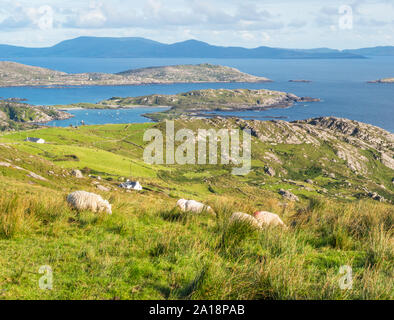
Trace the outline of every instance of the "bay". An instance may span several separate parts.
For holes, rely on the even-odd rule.
[[[16,97],[27,99],[29,103],[37,105],[60,105],[81,102],[96,102],[113,97],[138,96],[152,94],[173,94],[192,90],[212,88],[230,88],[269,89],[290,92],[300,96],[308,96],[321,99],[323,101],[315,103],[297,104],[293,107],[285,109],[273,109],[265,111],[215,112],[215,114],[252,119],[266,120],[272,117],[279,117],[289,121],[324,116],[342,117],[375,125],[394,132],[394,84],[369,84],[365,81],[394,76],[394,57],[376,57],[362,60],[352,59],[281,60],[269,59],[97,59],[75,58],[30,58],[12,59],[17,62],[49,68],[67,72],[117,72],[141,67],[182,64],[212,63],[230,66],[251,74],[267,77],[275,81],[271,83],[213,83],[127,86],[97,86],[54,88],[19,87],[9,88],[0,88],[0,96],[6,98]],[[83,120],[87,123],[112,123],[116,117],[117,110],[106,110],[112,115],[99,116],[88,109],[88,114],[74,110],[75,118],[63,121],[78,121]],[[122,110],[121,121],[129,123],[150,120],[141,116],[143,113],[154,112],[155,108],[143,108],[143,110],[130,109]],[[295,79],[307,79],[313,82],[307,83],[288,82]],[[51,125],[65,125],[65,122],[56,122]]]

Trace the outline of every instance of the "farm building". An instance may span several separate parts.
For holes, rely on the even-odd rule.
[[[45,142],[45,140],[41,138],[28,137],[24,140],[26,141],[31,142],[42,144],[46,143]]]

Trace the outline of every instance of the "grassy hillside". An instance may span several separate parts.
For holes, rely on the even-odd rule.
[[[210,82],[266,82],[271,80],[263,77],[259,77],[243,73],[236,69],[224,66],[207,64],[167,66],[147,68],[131,70],[115,74],[101,73],[89,73],[71,74],[38,67],[30,66],[8,61],[0,61],[0,87],[15,86],[69,86],[92,85],[131,85],[155,83],[187,83]]]
[[[394,170],[385,164],[381,154],[392,154],[391,135],[373,127],[351,122],[318,120],[290,124],[279,121],[267,122],[217,119],[205,120],[177,120],[175,128],[252,128],[252,172],[245,176],[232,176],[230,165],[186,166],[146,165],[141,158],[146,144],[142,139],[145,130],[154,127],[164,131],[164,123],[148,124],[89,126],[74,128],[50,128],[3,134],[0,139],[0,199],[0,298],[61,299],[393,299],[393,220]],[[76,189],[99,193],[113,205],[113,215],[74,212],[66,205],[65,196]],[[235,211],[251,213],[257,210],[266,210],[277,213],[288,226],[288,230],[270,228],[260,232],[243,225],[229,225],[228,218]],[[212,206],[219,216],[183,214],[174,207],[179,198],[197,199]],[[38,289],[39,269],[43,264],[53,268],[54,288],[50,292]],[[353,290],[340,290],[338,283],[340,278],[339,269],[343,264],[352,266],[354,279]],[[355,151],[350,147],[356,142],[364,144],[365,150],[357,148],[362,166],[351,169],[352,162],[338,151],[338,145],[347,150],[347,155]],[[141,192],[119,190],[118,185],[125,178],[139,180],[145,189]],[[300,198],[299,202],[289,201],[277,193],[281,188],[291,191]],[[26,134],[43,138],[49,143],[40,145],[23,141]],[[365,189],[384,195],[386,202],[373,201]],[[85,178],[78,179],[70,175],[73,168],[82,169]],[[266,174],[267,166],[275,170],[275,175]],[[100,191],[96,185],[106,186],[111,191]]]

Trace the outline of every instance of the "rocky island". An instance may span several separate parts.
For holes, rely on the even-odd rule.
[[[243,89],[206,89],[204,90],[198,90],[172,95],[165,95],[155,94],[146,96],[134,97],[116,97],[96,103],[79,103],[68,105],[46,106],[35,106],[9,99],[5,100],[0,100],[0,130],[26,129],[36,125],[45,123],[54,120],[64,120],[74,116],[66,111],[74,109],[125,109],[141,107],[163,107],[164,111],[144,114],[144,116],[154,121],[159,121],[165,119],[174,119],[183,116],[205,116],[204,112],[209,111],[235,111],[258,110],[265,110],[273,108],[287,108],[298,102],[313,102],[321,100],[309,97],[299,97],[293,94],[284,92],[262,89],[257,90]]]
[[[394,78],[385,78],[381,79],[372,81],[368,81],[368,83],[394,83]]]
[[[269,82],[272,80],[262,77],[258,77],[244,73],[234,68],[224,66],[207,64],[191,65],[181,65],[145,68],[126,71],[114,74],[104,73],[86,73],[72,74],[39,67],[25,65],[13,62],[5,61],[0,61],[0,87],[25,86],[46,86],[50,87],[59,86],[76,86],[99,85],[129,85],[152,84],[191,83],[218,82],[246,82],[250,83]]]
[[[199,112],[210,111],[235,111],[258,110],[266,110],[272,108],[284,108],[292,106],[295,102],[310,102],[321,101],[318,99],[307,97],[299,97],[294,94],[264,89],[257,90],[243,89],[207,89],[203,90],[198,90],[172,95],[161,95],[157,94],[145,96],[121,98],[115,97],[98,103],[103,107],[120,108],[125,108],[139,106],[150,106],[154,107],[161,106],[167,106],[172,108],[166,111],[152,114],[145,115],[154,120],[159,120],[165,118],[175,118],[181,115],[194,115]]]

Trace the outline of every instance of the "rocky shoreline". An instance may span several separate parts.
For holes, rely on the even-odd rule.
[[[48,106],[34,106],[24,103],[12,101],[0,101],[0,131],[20,129],[27,129],[39,125],[47,123],[54,120],[66,120],[75,116],[71,114]]]

